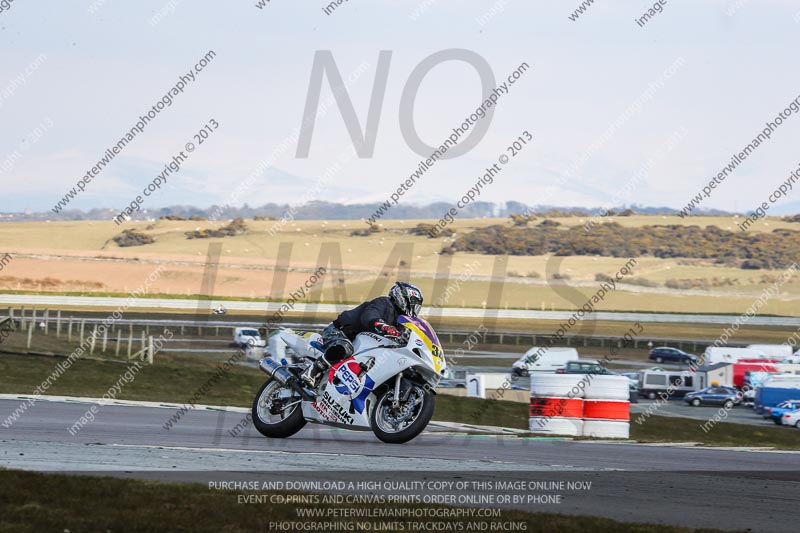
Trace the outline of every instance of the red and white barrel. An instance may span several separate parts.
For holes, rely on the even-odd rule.
[[[595,375],[587,374],[585,392],[584,398],[589,399],[614,400],[623,400],[628,401],[630,397],[630,380],[626,376],[612,375]]]
[[[583,400],[583,416],[584,420],[601,420],[630,421],[630,410],[628,401],[612,400]]]
[[[569,398],[583,398],[586,385],[583,374],[532,373],[530,378],[531,388],[531,396],[536,397]]]
[[[624,376],[617,376],[582,374],[560,374],[539,373],[531,375],[531,393],[529,417],[530,432],[569,436],[585,436],[599,438],[628,438],[630,413],[629,400],[629,379]]]
[[[596,420],[584,419],[583,428],[583,436],[595,438],[620,439],[625,439],[629,438],[630,426],[629,422],[609,420]]]
[[[581,436],[583,432],[583,399],[584,391],[578,385],[582,376],[574,374],[542,374],[531,374],[531,391],[529,428],[531,432],[555,435],[574,436]]]

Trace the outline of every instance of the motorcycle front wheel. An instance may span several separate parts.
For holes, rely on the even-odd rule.
[[[434,410],[434,394],[418,385],[414,384],[406,401],[400,403],[397,407],[393,407],[394,391],[393,387],[388,389],[380,395],[370,417],[371,426],[374,433],[380,440],[387,443],[398,444],[410,441],[422,432],[432,418]]]
[[[301,398],[297,397],[291,388],[283,387],[276,381],[270,379],[263,384],[256,396],[252,408],[252,417],[255,428],[263,435],[272,438],[285,438],[293,435],[305,426],[306,422],[302,413]]]

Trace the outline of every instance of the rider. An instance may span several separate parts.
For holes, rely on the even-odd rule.
[[[318,376],[335,363],[353,355],[354,348],[352,342],[360,332],[373,332],[389,336],[398,337],[397,320],[400,315],[417,317],[423,302],[423,296],[421,290],[413,284],[397,281],[390,290],[388,296],[381,296],[342,313],[323,330],[322,337],[324,355],[318,358],[315,363],[304,371],[302,378],[306,383],[313,387]]]

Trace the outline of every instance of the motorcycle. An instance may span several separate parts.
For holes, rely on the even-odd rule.
[[[309,422],[353,430],[371,431],[383,442],[397,444],[407,442],[419,435],[431,420],[434,410],[434,389],[446,372],[446,363],[441,343],[430,324],[422,318],[401,316],[398,321],[401,333],[399,338],[386,337],[367,332],[358,334],[354,342],[354,355],[334,364],[319,378],[315,387],[311,388],[300,377],[304,370],[323,354],[320,335],[316,333],[301,335],[283,329],[278,335],[295,353],[297,363],[268,356],[259,361],[259,368],[269,376],[253,400],[252,415],[254,426],[262,435],[272,438],[287,438],[298,432]]]

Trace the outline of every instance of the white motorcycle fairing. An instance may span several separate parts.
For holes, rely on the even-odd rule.
[[[377,400],[374,391],[386,384],[400,391],[403,372],[411,369],[433,389],[447,370],[442,348],[427,322],[414,318],[400,323],[408,329],[408,342],[404,345],[372,333],[360,333],[354,341],[354,355],[334,365],[323,375],[315,401],[302,401],[303,417],[308,421],[355,430],[371,430],[370,416]]]

